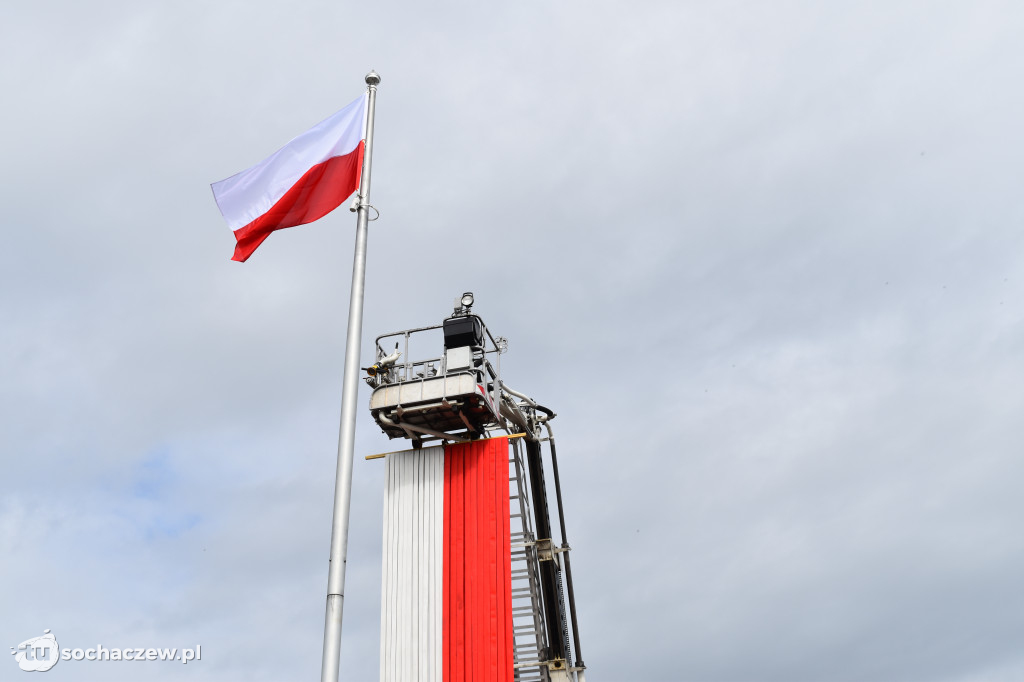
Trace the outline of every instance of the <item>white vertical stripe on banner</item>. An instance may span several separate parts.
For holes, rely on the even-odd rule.
[[[388,455],[386,459],[386,485],[384,504],[382,582],[381,653],[380,669],[382,682],[442,681],[442,639],[444,448],[440,446]]]
[[[433,507],[436,511],[437,522],[431,525],[432,543],[432,564],[431,569],[436,578],[436,588],[430,592],[431,616],[431,658],[432,662],[431,679],[441,682],[443,678],[443,646],[444,550],[444,481],[445,473],[444,448],[440,447],[443,454],[432,461],[432,478],[439,482],[433,488]]]

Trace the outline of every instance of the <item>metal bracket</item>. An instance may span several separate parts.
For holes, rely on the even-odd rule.
[[[554,559],[554,551],[552,541],[551,539],[537,539],[536,544],[539,561],[549,561]]]

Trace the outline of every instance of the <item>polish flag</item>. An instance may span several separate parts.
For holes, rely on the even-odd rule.
[[[502,437],[444,446],[430,447],[386,455],[387,480],[384,505],[383,561],[380,675],[382,682],[413,680],[436,682],[512,682],[514,678],[509,491],[509,439]]]
[[[252,167],[211,185],[218,207],[234,234],[237,242],[232,260],[244,262],[273,231],[313,222],[336,208],[358,189],[364,152],[367,98],[366,93],[349,105],[289,142],[271,156]]]

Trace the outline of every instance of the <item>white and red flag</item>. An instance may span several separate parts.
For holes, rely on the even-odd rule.
[[[511,577],[509,450],[508,439],[503,437],[388,454],[384,514],[380,680],[386,682],[413,680],[425,682],[513,682],[514,673]]]
[[[336,208],[359,188],[364,152],[368,95],[364,94],[341,110],[295,138],[268,158],[253,166],[211,186],[220,211],[234,233],[237,243],[232,260],[244,262],[273,231],[313,222]]]

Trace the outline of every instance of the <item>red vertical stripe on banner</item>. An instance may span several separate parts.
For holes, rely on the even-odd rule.
[[[510,494],[508,458],[509,454],[508,442],[505,440],[495,441],[495,458],[501,460],[501,464],[495,470],[502,472],[495,479],[495,494],[499,502],[499,517],[506,520],[501,526],[502,537],[495,552],[496,561],[499,572],[497,610],[497,626],[498,646],[501,653],[499,660],[513,662],[513,634],[511,580],[510,535]],[[514,678],[514,669],[507,674],[509,679]],[[505,618],[502,614],[509,614]]]
[[[443,554],[442,591],[442,680],[452,680],[450,664],[450,639],[447,634],[453,615],[450,601],[444,596],[450,593],[453,587],[452,575],[448,568],[451,564],[451,525],[454,521],[454,515],[452,511],[452,496],[444,493],[443,497],[444,511],[442,547]],[[445,454],[444,461],[444,486],[447,490],[452,474],[452,458]]]
[[[445,682],[475,682],[479,680],[509,682],[513,681],[511,578],[509,533],[508,438],[496,438],[445,447],[443,645],[444,658],[443,673]]]
[[[462,653],[464,661],[461,667],[465,672],[466,678],[471,681],[476,679],[473,668],[473,658],[479,643],[476,637],[476,622],[480,606],[477,602],[476,594],[481,579],[486,579],[478,563],[476,555],[480,539],[477,532],[477,519],[481,510],[475,495],[475,478],[478,453],[472,450],[464,451],[457,456],[462,461],[464,468],[463,487],[462,491],[466,511],[465,520],[465,547],[462,564],[465,574],[463,589],[464,593],[463,600],[465,607],[465,640],[466,646]]]

